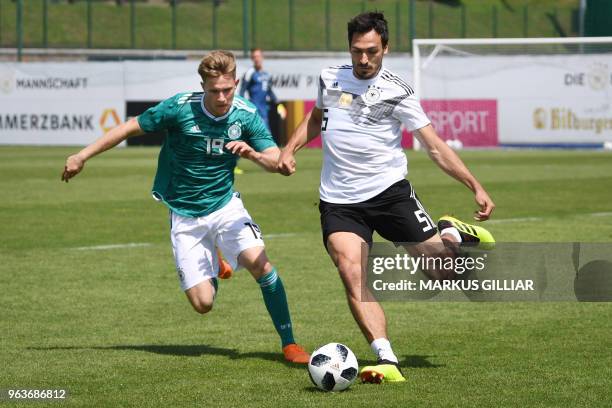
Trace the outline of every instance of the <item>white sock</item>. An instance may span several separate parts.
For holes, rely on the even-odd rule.
[[[391,361],[397,363],[398,360],[392,349],[389,341],[385,338],[379,338],[374,340],[371,344],[371,348],[376,355],[378,359],[383,359]]]
[[[462,242],[461,236],[459,232],[456,227],[449,227],[440,231],[440,236],[444,235],[445,234],[449,234],[454,237],[457,242]]]

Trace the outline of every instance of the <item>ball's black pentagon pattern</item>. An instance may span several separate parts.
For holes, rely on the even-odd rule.
[[[332,358],[328,356],[323,354],[319,354],[314,356],[311,360],[311,365],[316,366],[314,367],[319,367],[323,365],[328,363],[331,359]]]
[[[339,355],[341,358],[342,362],[345,362],[348,355],[348,350],[345,346],[341,344],[337,344],[336,346],[336,350]]]
[[[333,389],[336,384],[336,382],[332,373],[328,372],[326,372],[321,381],[322,388],[327,391],[329,391]]]
[[[348,381],[352,381],[357,375],[357,369],[353,367],[351,367],[342,371],[342,372],[340,375],[340,376]]]

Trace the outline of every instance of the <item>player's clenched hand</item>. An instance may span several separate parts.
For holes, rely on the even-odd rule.
[[[76,155],[69,156],[66,161],[63,173],[62,174],[61,180],[67,182],[73,177],[77,175],[83,169],[85,162],[78,154],[74,154]]]
[[[282,175],[289,176],[296,172],[296,164],[294,156],[292,152],[286,149],[283,149],[280,154],[277,166],[279,173],[284,174]]]
[[[241,141],[233,141],[226,144],[225,148],[233,154],[239,155],[241,157],[249,159],[256,153],[254,149],[245,142]]]
[[[481,210],[475,211],[474,219],[478,221],[483,221],[488,220],[490,216],[495,207],[494,203],[485,190],[478,190],[475,194],[475,200]]]

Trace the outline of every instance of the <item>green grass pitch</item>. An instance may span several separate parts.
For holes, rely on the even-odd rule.
[[[391,407],[556,407],[609,406],[612,396],[612,305],[604,303],[385,303],[389,333],[408,381],[402,384],[354,385],[348,391],[334,394],[316,391],[311,385],[305,368],[282,362],[279,342],[263,306],[259,289],[247,272],[221,283],[214,311],[203,317],[194,312],[179,289],[169,243],[167,209],[152,200],[149,193],[156,164],[157,148],[116,149],[90,161],[82,174],[66,185],[59,178],[69,148],[1,147],[0,152],[0,317],[0,388],[66,388],[72,394],[67,402],[50,406],[166,407],[227,406],[357,407],[365,405]],[[290,178],[269,174],[242,160],[246,173],[236,180],[250,213],[263,229],[269,255],[286,283],[297,340],[310,349],[332,341],[345,343],[357,354],[361,364],[372,362],[372,354],[348,311],[339,277],[322,247],[317,206],[320,151],[305,151],[298,153],[298,173]],[[612,154],[606,152],[537,151],[467,151],[460,154],[490,192],[498,207],[489,227],[499,241],[567,241],[612,242]],[[469,191],[445,175],[421,152],[408,152],[411,181],[434,219],[448,212],[468,220],[475,206]]]

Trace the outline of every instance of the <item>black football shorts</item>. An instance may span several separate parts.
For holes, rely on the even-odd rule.
[[[375,231],[386,240],[396,243],[403,242],[423,242],[435,235],[438,229],[420,202],[408,180],[402,180],[392,185],[386,190],[374,197],[363,202],[351,204],[337,204],[320,201],[319,207],[324,245],[327,247],[328,236],[335,232],[352,232],[364,239],[368,244],[372,243],[373,232]]]

